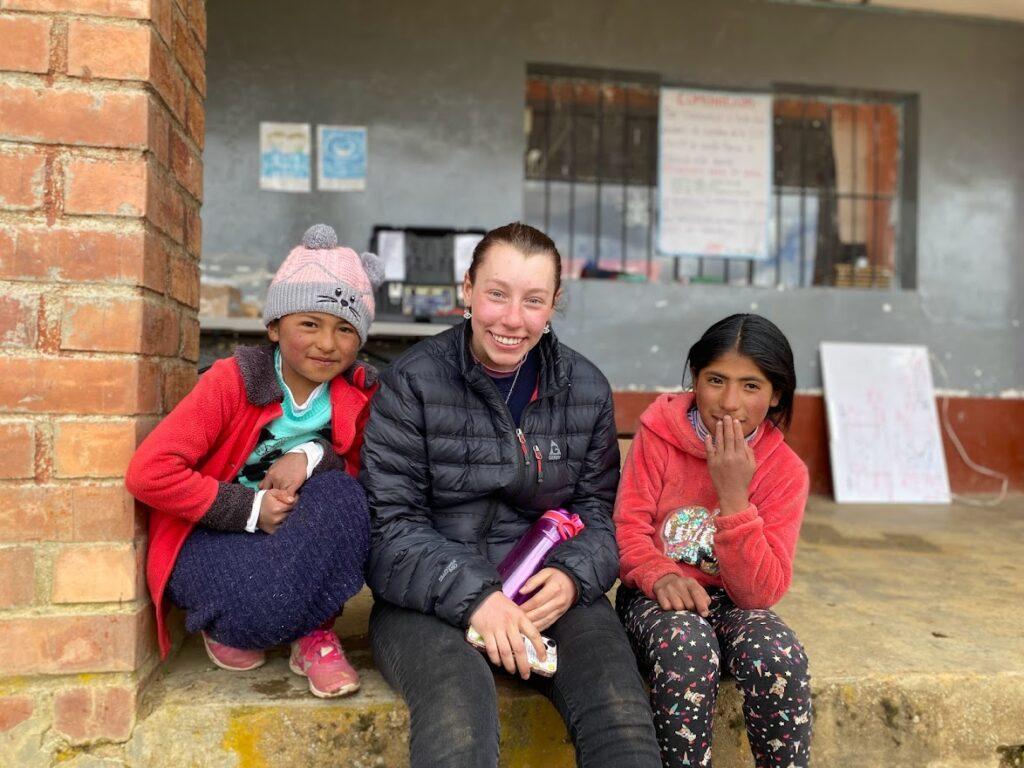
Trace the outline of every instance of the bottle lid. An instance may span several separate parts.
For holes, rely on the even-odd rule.
[[[576,513],[571,515],[565,510],[561,508],[556,510],[548,510],[541,517],[552,520],[556,525],[557,530],[561,540],[566,540],[575,536],[581,532],[586,526]]]

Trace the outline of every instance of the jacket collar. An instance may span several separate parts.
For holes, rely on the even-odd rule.
[[[540,354],[540,370],[538,384],[538,397],[545,397],[556,393],[568,387],[570,382],[560,352],[560,345],[553,330],[547,334],[543,334],[537,346]],[[455,327],[455,338],[460,370],[465,378],[472,383],[478,383],[486,380],[487,375],[480,364],[475,361],[470,350],[471,328],[468,320]]]
[[[275,344],[264,344],[256,346],[241,346],[236,349],[234,355],[240,371],[248,400],[254,405],[261,407],[283,399],[283,392],[279,386],[275,370],[274,359]],[[357,360],[340,377],[356,388],[365,391],[372,390],[376,383],[378,374],[374,367]]]

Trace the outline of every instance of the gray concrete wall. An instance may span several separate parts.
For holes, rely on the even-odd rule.
[[[558,328],[561,337],[596,361],[618,389],[676,387],[684,351],[706,326],[730,312],[755,309],[777,321],[794,343],[801,389],[820,387],[817,345],[823,339],[927,344],[949,372],[948,382],[937,372],[936,386],[988,396],[1024,388],[1024,26],[964,19],[733,0],[565,0],[385,2],[322,0],[285,4],[266,0],[241,3],[210,1],[209,19],[207,143],[205,153],[204,260],[210,267],[274,269],[309,222],[333,222],[343,240],[364,247],[374,223],[492,227],[523,215],[524,84],[526,63],[548,63],[659,73],[665,81],[757,89],[788,82],[920,94],[918,286],[914,291],[872,292],[820,288],[783,291],[734,287],[571,283]],[[369,126],[369,179],[363,193],[286,194],[258,191],[258,123],[265,120]]]

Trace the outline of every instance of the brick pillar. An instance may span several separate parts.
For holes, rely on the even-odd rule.
[[[204,122],[206,20],[204,0],[0,0],[0,446],[0,765],[31,765],[70,757],[84,744],[125,742],[134,726],[140,691],[156,664],[154,629],[144,577],[145,523],[122,486],[125,466],[139,440],[193,384],[198,353],[198,270]]]

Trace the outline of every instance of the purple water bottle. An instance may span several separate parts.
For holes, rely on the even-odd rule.
[[[548,552],[563,541],[573,537],[583,530],[584,524],[576,514],[571,515],[564,509],[546,511],[531,527],[498,566],[498,571],[503,583],[502,592],[517,604],[522,604],[530,597],[530,593],[520,595],[520,589],[526,581],[539,571]]]

